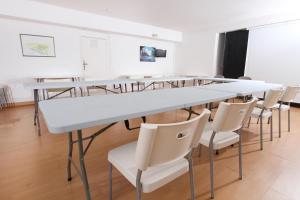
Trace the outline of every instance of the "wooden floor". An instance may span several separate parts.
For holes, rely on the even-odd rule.
[[[0,111],[0,200],[83,200],[85,196],[79,176],[73,171],[74,177],[72,182],[68,183],[66,176],[67,135],[51,135],[42,121],[42,136],[39,137],[33,124],[33,106],[28,106]],[[268,126],[264,124],[265,136],[265,150],[259,151],[258,135],[259,127],[253,119],[250,129],[244,129],[243,154],[243,180],[238,180],[238,169],[237,146],[222,150],[215,159],[216,185],[216,199],[245,200],[273,200],[300,199],[300,109],[292,108],[292,132],[287,132],[287,113],[283,114],[283,137],[278,139],[278,113],[274,112],[274,141],[270,143]],[[98,138],[92,145],[86,157],[87,168],[91,191],[93,199],[108,199],[108,170],[107,153],[110,149],[137,139],[138,131],[129,132],[124,127],[123,123],[119,123]],[[173,182],[149,194],[143,194],[143,199],[161,200],[190,199],[188,175],[184,175]],[[196,192],[197,199],[209,199],[209,167],[207,149],[202,148],[202,155],[200,159],[195,152],[194,159],[194,168]],[[113,197],[117,200],[135,199],[135,188],[114,169],[113,182]],[[172,122],[184,120],[188,114],[184,111],[174,111],[149,117],[149,122]],[[86,130],[83,133],[88,134],[98,129],[97,128]],[[134,120],[134,125],[139,125],[140,119]],[[77,159],[77,150],[74,155]]]

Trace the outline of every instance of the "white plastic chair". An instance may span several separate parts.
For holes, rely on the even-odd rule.
[[[112,165],[119,170],[132,185],[136,187],[137,194],[136,199],[140,200],[142,192],[147,193],[151,192],[170,182],[189,171],[190,175],[191,193],[192,199],[194,199],[194,187],[191,152],[193,148],[198,146],[198,142],[210,115],[210,111],[205,109],[201,115],[188,121],[169,124],[141,124],[140,134],[137,142],[133,142],[119,147],[112,150],[108,153],[108,160],[110,164],[109,170],[110,190],[110,200],[112,199]]]
[[[299,91],[300,87],[298,86],[288,86],[285,90],[281,98],[280,99],[279,103],[275,105],[275,109],[278,109],[279,117],[279,137],[281,137],[281,112],[284,111],[288,111],[288,132],[290,132],[290,104],[294,99]]]
[[[201,145],[205,146],[209,148],[210,169],[211,189],[211,198],[214,198],[214,164],[213,159],[214,151],[230,146],[236,143],[239,143],[239,178],[242,179],[242,149],[241,142],[242,136],[240,130],[245,122],[246,117],[249,116],[249,112],[251,112],[250,108],[253,109],[257,101],[258,100],[254,99],[250,101],[245,103],[229,103],[221,102],[214,118],[214,122],[210,123],[210,128],[203,133],[199,142],[201,147]],[[199,149],[201,152],[201,148]]]
[[[284,91],[282,97],[280,98],[279,103],[276,104],[273,109],[278,109],[279,119],[279,137],[281,137],[281,112],[289,111],[288,112],[288,132],[290,132],[290,104],[294,99],[299,91],[300,87],[298,86],[287,86]],[[259,101],[258,103],[258,107],[262,107],[264,101]]]
[[[251,119],[252,118],[258,118],[260,122],[260,149],[263,150],[263,119],[268,118],[266,119],[270,119],[270,139],[272,142],[273,138],[273,121],[272,112],[274,108],[281,96],[283,92],[283,90],[269,90],[262,104],[258,104],[258,107],[255,107],[252,113],[251,112],[251,117],[249,118],[248,127],[249,127]]]

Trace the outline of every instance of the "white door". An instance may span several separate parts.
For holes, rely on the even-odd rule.
[[[107,39],[88,37],[81,37],[81,51],[82,65],[83,75],[85,79],[89,80],[98,79],[96,80],[103,79],[110,79],[109,64],[109,60],[108,43]]]

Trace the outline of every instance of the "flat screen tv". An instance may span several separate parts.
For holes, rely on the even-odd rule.
[[[155,57],[166,57],[167,51],[168,50],[156,49],[155,53]]]
[[[154,47],[140,46],[140,61],[143,62],[155,62],[155,49]]]

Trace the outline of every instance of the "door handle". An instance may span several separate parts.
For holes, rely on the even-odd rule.
[[[84,59],[83,62],[83,68],[85,72],[86,68],[87,64],[88,65],[87,61],[86,63]]]

